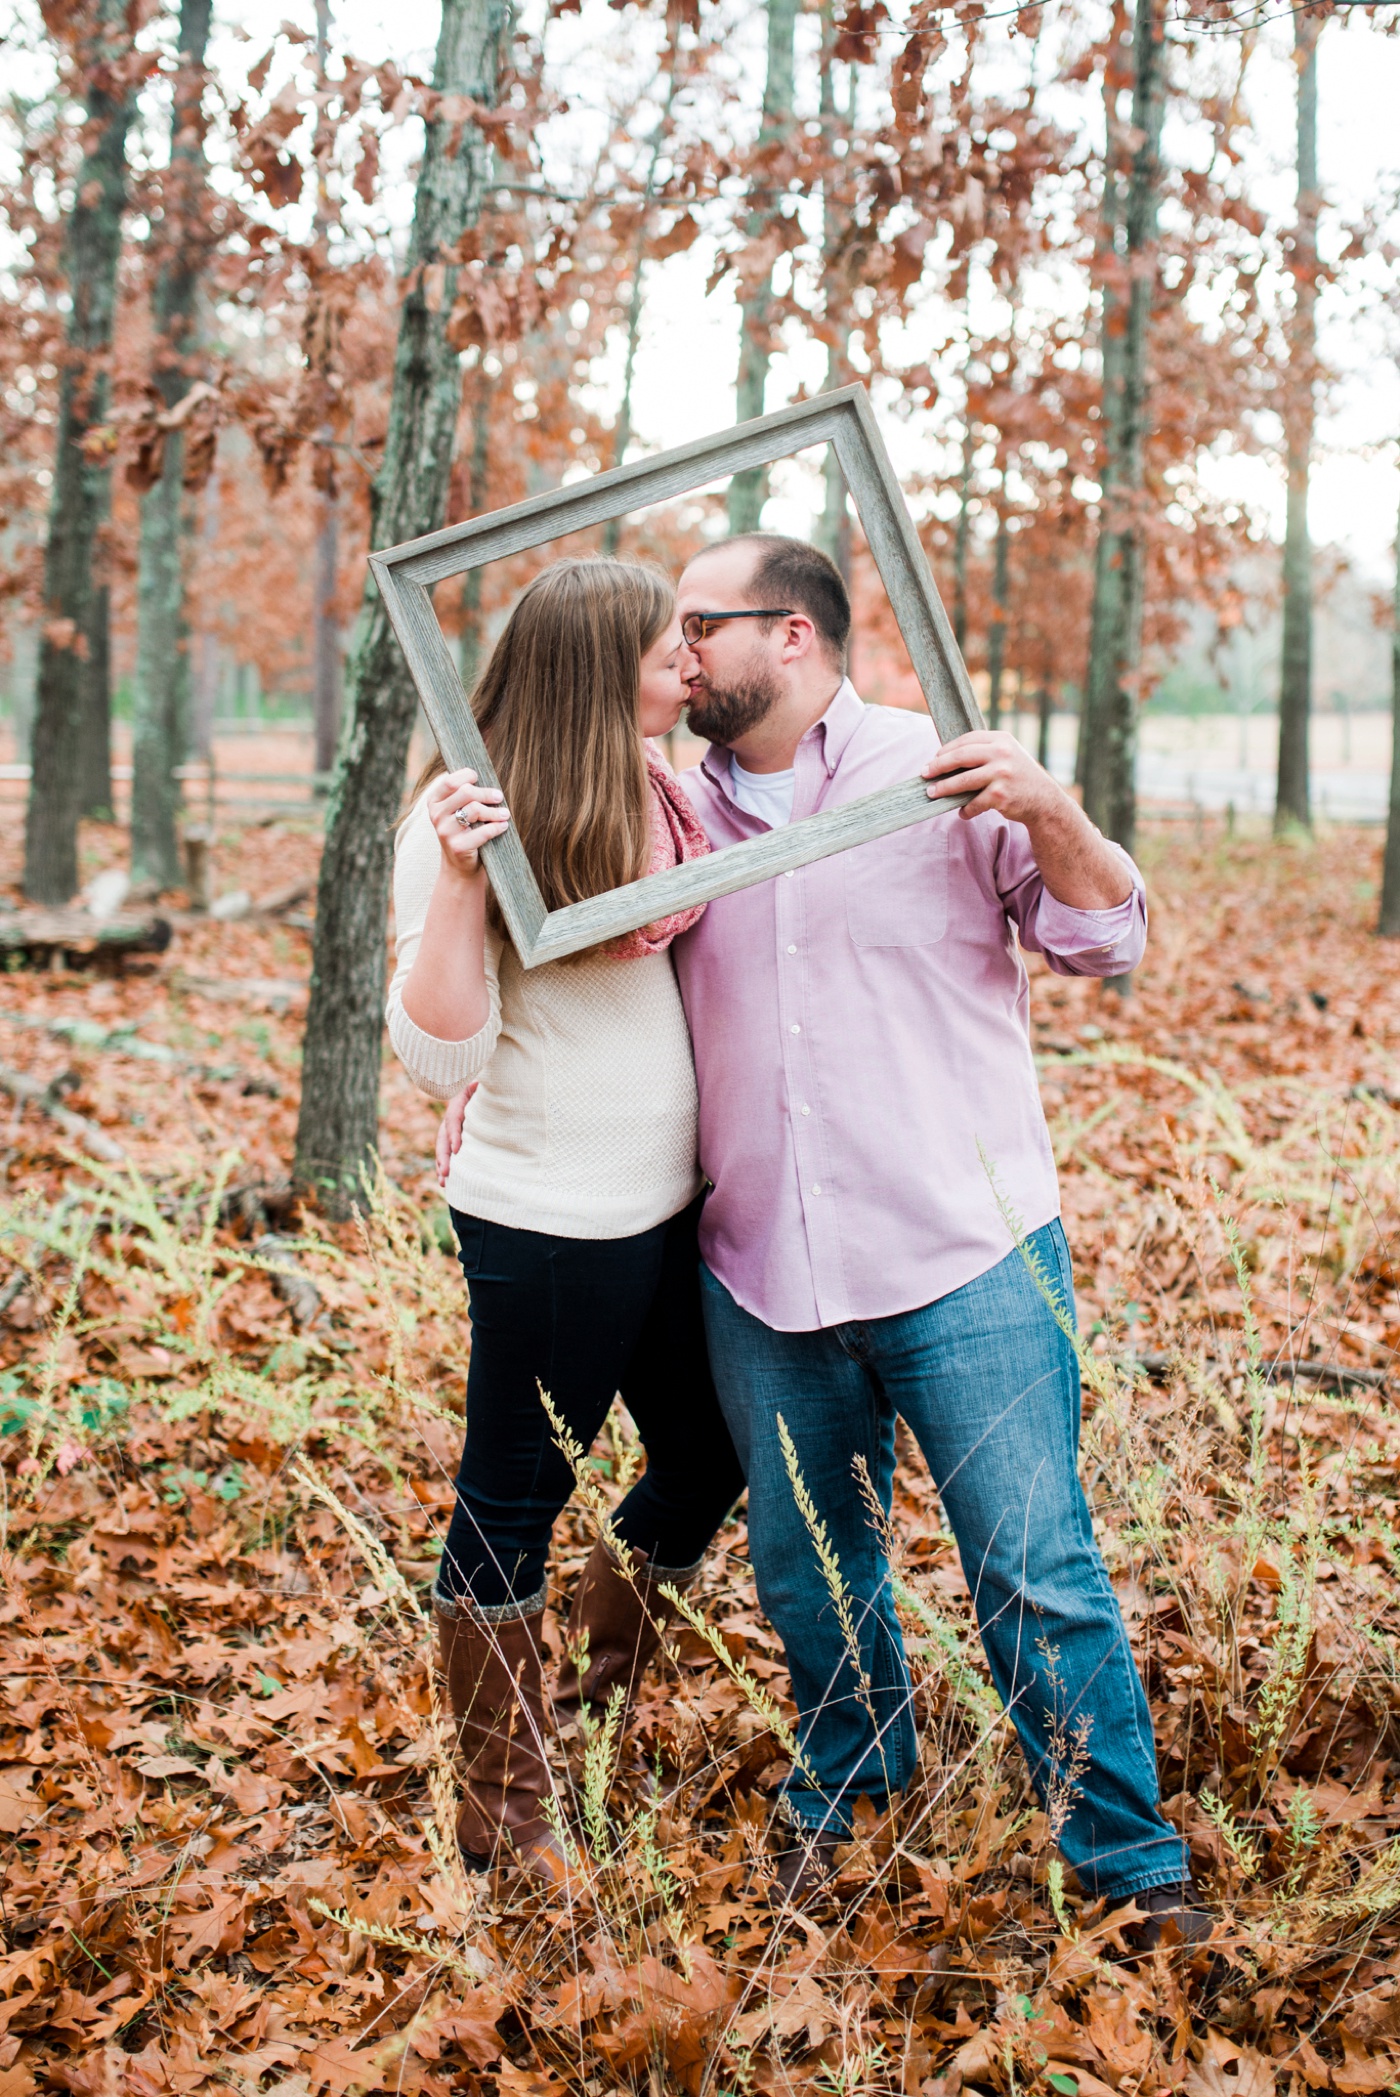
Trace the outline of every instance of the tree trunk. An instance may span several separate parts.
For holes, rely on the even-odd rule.
[[[614,438],[612,465],[623,465],[632,433],[632,399],[643,299],[643,275],[650,229],[649,207],[653,198],[662,147],[670,130],[672,109],[677,88],[678,44],[673,40],[670,46],[668,80],[661,113],[650,139],[647,171],[629,271],[631,282],[626,329],[623,381]],[[615,517],[606,522],[602,543],[603,552],[614,557],[619,549],[623,517]]]
[[[1297,214],[1292,257],[1295,297],[1289,332],[1289,364],[1284,409],[1287,461],[1287,502],[1283,570],[1283,604],[1275,834],[1310,825],[1309,736],[1312,684],[1312,558],[1307,512],[1315,401],[1318,188],[1317,183],[1317,48],[1321,17],[1300,11],[1294,17],[1297,90]]]
[[[1038,732],[1037,760],[1044,769],[1049,770],[1051,759],[1051,729],[1053,714],[1053,691],[1048,678],[1038,687],[1037,698]]]
[[[832,0],[823,0],[821,61],[819,79],[819,110],[826,151],[826,172],[823,183],[822,232],[825,318],[834,331],[829,343],[825,387],[832,391],[849,381],[849,332],[841,305],[838,273],[833,264],[845,230],[834,194],[835,143],[838,121],[833,74],[836,28]],[[838,568],[849,592],[852,579],[852,539],[848,492],[834,446],[828,445],[823,467],[824,497],[822,513],[814,536],[816,542]],[[855,111],[855,67],[851,67],[844,128],[848,136],[853,128]]]
[[[315,550],[315,598],[313,622],[313,696],[314,772],[328,776],[334,764],[339,729],[341,672],[340,653],[340,629],[336,611],[338,559],[338,506],[334,486],[319,492],[320,517]]]
[[[491,413],[496,381],[478,364],[469,483],[469,499],[472,515],[480,514],[487,504],[489,486]],[[459,671],[465,693],[472,694],[480,671],[482,650],[481,611],[483,569],[475,566],[464,576],[459,654]]]
[[[1392,686],[1392,751],[1389,808],[1378,931],[1384,937],[1400,937],[1400,526],[1398,522],[1396,544],[1396,574],[1394,590],[1391,647]]]
[[[181,429],[166,434],[160,477],[142,497],[137,587],[138,637],[134,692],[131,824],[131,870],[134,883],[163,891],[181,884],[183,875],[178,828],[182,793],[175,769],[185,761],[189,739],[190,659],[185,600],[189,506],[184,487],[184,438]],[[181,0],[179,65],[174,87],[166,197],[160,236],[161,254],[153,300],[157,386],[167,413],[181,401],[192,383],[190,364],[208,211],[201,109],[212,0]]]
[[[85,629],[88,651],[85,667],[85,699],[77,762],[81,776],[80,813],[85,818],[111,821],[114,817],[111,765],[111,696],[110,589],[106,579],[110,557],[106,528],[110,504],[110,472],[102,495],[103,523],[97,535],[91,592]]]
[[[207,616],[197,637],[193,698],[189,742],[192,756],[205,760],[212,758],[214,727],[222,678],[221,651],[217,635],[212,629],[212,620]],[[207,555],[212,557],[217,547],[220,521],[220,491],[217,473],[211,475],[204,490],[201,535]]]
[[[99,0],[81,50],[88,145],[76,181],[66,240],[65,267],[71,302],[60,391],[44,575],[44,619],[31,750],[33,767],[26,821],[24,892],[35,903],[67,904],[78,887],[77,834],[85,780],[74,753],[81,748],[92,695],[92,634],[105,592],[94,581],[94,567],[110,497],[110,469],[84,453],[84,439],[107,419],[108,373],[126,181],[125,146],[136,102],[132,88],[119,84],[129,47],[124,0]]]
[[[357,1197],[376,1149],[385,972],[385,931],[392,859],[391,824],[400,802],[418,697],[372,582],[366,588],[358,642],[347,679],[347,706],[330,801],[320,875],[294,1175],[299,1187],[317,1190],[330,1213],[345,1213]],[[458,273],[449,263],[441,287],[428,282],[428,270],[479,217],[491,161],[481,130],[443,115],[427,125],[401,308],[384,459],[371,492],[371,544],[388,546],[442,526],[461,394],[460,361],[446,334]],[[494,105],[508,15],[506,0],[443,0],[433,86],[441,95]]]
[[[785,142],[793,123],[796,0],[767,0],[767,69],[759,143],[759,180],[770,189],[774,181],[766,158]],[[773,347],[772,272],[770,267],[742,307],[740,355],[736,387],[736,423],[764,413],[766,382]],[[728,518],[731,534],[757,530],[768,489],[768,469],[755,467],[733,476],[728,493]],[[750,215],[747,229],[750,240],[757,240],[778,216],[776,197],[772,196],[766,210]]]
[[[317,775],[328,775],[333,767],[339,730],[341,687],[341,639],[335,604],[338,563],[338,494],[331,429],[318,430],[319,460],[312,638],[313,768]],[[334,139],[321,104],[316,143],[316,198],[313,234],[319,248],[324,244],[329,222],[327,172]],[[329,37],[329,0],[316,0],[315,12],[318,89],[325,92]]]
[[[1124,83],[1118,60],[1127,18],[1122,0],[1116,0],[1113,9],[1114,38],[1104,77],[1105,155],[1103,192],[1093,273],[1101,288],[1101,358],[1102,374],[1099,439],[1101,496],[1106,497],[1111,460],[1116,458],[1121,415],[1125,329],[1119,282],[1123,197],[1119,169],[1118,94]],[[1092,731],[1090,675],[1095,645],[1091,612],[1090,661],[1079,697],[1074,784],[1083,792]],[[1096,546],[1096,578],[1099,554]]]
[[[963,434],[959,501],[954,540],[953,630],[959,651],[965,658],[967,650],[968,601],[967,583],[972,467],[975,440],[973,426],[965,410],[965,425]]]
[[[995,731],[1001,724],[1001,695],[1005,656],[1006,618],[1008,597],[1009,532],[1003,499],[999,504],[995,532],[992,598],[993,610],[988,642],[989,693],[988,698],[988,726]]]
[[[1132,850],[1135,827],[1135,761],[1146,549],[1143,510],[1149,333],[1154,295],[1160,146],[1164,99],[1161,0],[1136,0],[1132,122],[1135,144],[1123,208],[1123,256],[1128,286],[1120,356],[1111,353],[1122,307],[1106,285],[1104,307],[1103,463],[1100,531],[1096,551],[1090,659],[1081,732],[1084,743],[1084,806],[1105,834]]]

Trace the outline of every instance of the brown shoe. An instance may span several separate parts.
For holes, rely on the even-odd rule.
[[[556,1711],[563,1719],[587,1704],[595,1717],[602,1717],[614,1688],[623,1687],[622,1717],[624,1724],[636,1689],[676,1612],[674,1605],[658,1591],[664,1583],[684,1593],[697,1580],[701,1564],[678,1570],[654,1566],[641,1551],[628,1547],[633,1569],[631,1579],[622,1569],[608,1544],[600,1537],[586,1564],[573,1600],[554,1697]],[[575,1655],[587,1637],[585,1672],[581,1681]]]
[[[785,1845],[778,1853],[778,1863],[769,1887],[769,1901],[775,1908],[805,1906],[823,1893],[834,1875],[837,1852],[850,1838],[838,1831],[810,1830],[791,1824],[784,1829]]]
[[[1201,1896],[1193,1881],[1189,1879],[1141,1891],[1132,1896],[1144,1919],[1123,1929],[1122,1936],[1131,1953],[1144,1954],[1170,1948],[1196,1946],[1207,1942],[1213,1932],[1213,1919],[1201,1904]]]
[[[474,1871],[511,1859],[532,1877],[560,1891],[570,1891],[575,1877],[542,1803],[553,1787],[544,1752],[545,1712],[540,1646],[543,1600],[523,1614],[496,1619],[477,1609],[467,1597],[455,1603],[433,1595],[441,1659],[463,1772],[463,1795],[457,1818],[457,1840],[465,1862]]]

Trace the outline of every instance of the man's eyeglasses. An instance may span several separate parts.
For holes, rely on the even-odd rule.
[[[733,611],[697,612],[687,616],[682,624],[682,634],[687,645],[693,647],[704,641],[719,624],[735,619],[788,617],[792,615],[792,607]]]

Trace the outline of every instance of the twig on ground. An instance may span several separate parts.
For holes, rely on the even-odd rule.
[[[0,1089],[20,1104],[34,1106],[91,1155],[107,1163],[124,1164],[129,1163],[125,1149],[91,1120],[64,1107],[50,1095],[49,1089],[25,1074],[0,1065]]]

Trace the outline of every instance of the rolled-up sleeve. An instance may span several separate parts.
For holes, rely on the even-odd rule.
[[[1147,921],[1145,893],[1139,882],[1125,902],[1104,910],[1089,911],[1070,908],[1043,890],[1035,913],[1033,934],[1023,934],[1023,944],[1043,953],[1052,972],[1068,975],[1104,977],[1128,974],[1140,964],[1146,947]]]
[[[482,1077],[501,1033],[499,978],[500,940],[488,930],[484,960],[490,1012],[479,1032],[461,1041],[445,1041],[424,1032],[405,1012],[401,995],[417,954],[440,862],[436,839],[421,801],[400,828],[395,850],[394,895],[396,947],[395,968],[388,995],[386,1018],[391,1045],[416,1088],[429,1096],[446,1102],[465,1085]]]
[[[1077,909],[1058,900],[1046,889],[1023,825],[1007,824],[999,855],[998,884],[1023,948],[1043,954],[1052,972],[1070,976],[1105,978],[1129,973],[1140,964],[1147,944],[1147,914],[1145,888],[1140,871],[1122,847],[1105,840],[1132,882],[1132,892],[1121,904],[1098,910]]]

